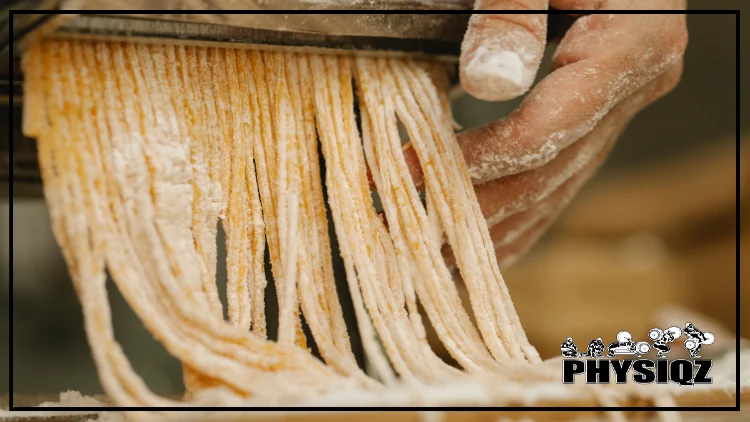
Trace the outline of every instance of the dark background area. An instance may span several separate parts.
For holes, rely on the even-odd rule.
[[[9,201],[0,202],[0,308],[6,310],[12,299],[14,305],[13,316],[14,392],[18,394],[55,394],[72,388],[88,394],[101,391],[86,341],[81,313],[61,254],[52,234],[44,201],[25,199],[13,201],[13,238],[10,242]],[[733,140],[735,136],[737,95],[747,96],[748,83],[741,89],[736,83],[736,18],[732,15],[690,15],[688,19],[690,41],[687,49],[685,69],[681,83],[671,94],[650,106],[636,117],[620,140],[597,178],[613,177],[626,171],[668,160]],[[109,285],[116,334],[134,368],[156,392],[166,394],[180,392],[182,387],[180,367],[146,331],[114,287]],[[454,101],[454,114],[465,128],[477,126],[508,114],[519,102],[515,101],[502,104],[487,103],[465,96]],[[8,393],[9,347],[0,347],[0,396]],[[0,312],[0,344],[8,344],[10,322],[8,312]],[[741,134],[750,132],[750,120],[747,109],[740,117]],[[711,7],[739,8],[742,2],[738,1],[711,2]],[[740,39],[749,41],[748,27],[740,32]],[[545,339],[557,349],[560,338]],[[13,275],[9,272],[11,247],[13,251]],[[218,280],[226,277],[224,269],[219,265]],[[220,263],[223,259],[223,242],[219,241]],[[734,297],[728,296],[726,306],[733,306]],[[9,297],[9,285],[13,282],[14,297]],[[693,0],[691,7],[707,5]],[[747,54],[743,51],[741,62],[746,65]],[[0,130],[0,136],[7,136],[7,130]],[[8,120],[1,120],[4,129]],[[543,64],[542,75],[548,71]],[[553,48],[547,50],[548,58]]]

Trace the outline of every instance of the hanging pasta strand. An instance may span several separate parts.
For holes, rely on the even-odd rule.
[[[253,333],[261,338],[266,339],[265,294],[267,283],[264,266],[265,238],[265,230],[255,165],[255,144],[260,142],[259,111],[249,95],[255,90],[254,81],[252,76],[253,70],[250,55],[245,51],[236,51],[237,65],[238,91],[248,94],[235,96],[238,103],[236,116],[241,122],[242,130],[240,140],[245,146],[245,163],[244,174],[249,204],[243,208],[251,215],[246,221],[251,251],[248,264],[250,269],[247,274],[247,283],[251,300],[252,324]]]
[[[384,206],[384,210],[390,224],[390,233],[402,255],[411,256],[421,275],[415,285],[427,313],[441,340],[454,358],[466,369],[477,370],[494,368],[495,363],[482,343],[461,303],[455,287],[437,246],[430,241],[436,238],[434,231],[430,228],[425,212],[409,174],[400,147],[395,119],[394,90],[382,80],[377,61],[372,59],[357,58],[357,79],[361,93],[361,102],[367,110],[368,128],[363,124],[365,146],[373,176]],[[412,143],[417,141],[414,137],[425,137],[421,132],[411,132]],[[391,107],[378,112],[382,107]]]
[[[351,61],[347,58],[313,57],[311,62],[316,86],[316,103],[319,131],[328,165],[337,167],[329,172],[327,179],[329,186],[329,200],[336,225],[339,242],[347,269],[351,293],[357,306],[365,305],[395,371],[407,382],[432,381],[453,371],[437,358],[426,343],[423,327],[421,333],[405,307],[404,292],[399,277],[406,273],[399,271],[394,247],[382,222],[375,211],[368,188],[363,153],[350,104],[353,104]],[[384,366],[371,326],[360,327],[368,336],[363,336],[365,348],[382,379],[387,382],[393,382],[390,370]],[[364,122],[369,111],[361,110]],[[354,276],[359,284],[351,282]],[[333,120],[331,116],[342,116]]]
[[[344,261],[348,285],[352,299],[363,346],[375,369],[377,376],[387,384],[395,383],[395,376],[377,341],[374,327],[364,303],[363,296],[359,289],[358,279],[367,275],[355,272],[353,251],[349,241],[349,232],[354,236],[356,214],[347,214],[346,208],[353,200],[350,184],[344,157],[339,157],[341,148],[346,152],[351,148],[348,144],[358,142],[346,134],[337,132],[333,120],[334,112],[345,121],[355,118],[353,108],[344,108],[334,100],[341,91],[338,79],[329,78],[328,72],[338,72],[338,62],[312,55],[310,62],[315,88],[314,97],[318,131],[324,154],[327,162],[326,171],[326,181],[328,189],[328,198],[339,243],[340,252]]]
[[[314,267],[320,273],[313,280],[322,280],[322,287],[325,303],[324,307],[327,307],[334,342],[337,348],[346,353],[351,351],[349,337],[343,315],[336,288],[332,264],[330,241],[328,234],[328,221],[325,208],[318,151],[318,137],[316,132],[313,84],[308,55],[304,54],[298,54],[297,59],[300,95],[305,148],[309,162],[307,176],[310,180],[309,191],[311,210],[313,228],[311,234],[318,241],[311,243]]]
[[[98,166],[92,156],[90,130],[79,139],[74,139],[72,131],[84,110],[90,110],[91,103],[77,96],[77,84],[69,70],[71,49],[69,44],[56,45],[58,53],[67,53],[67,57],[59,58],[52,54],[43,54],[41,50],[30,51],[24,59],[24,67],[30,70],[27,74],[33,88],[26,93],[32,100],[30,107],[44,107],[29,110],[24,127],[31,134],[45,140],[38,143],[40,166],[50,210],[53,231],[61,246],[77,293],[81,299],[88,338],[95,358],[99,363],[103,386],[109,395],[120,402],[136,406],[144,404],[163,405],[169,401],[157,399],[142,388],[143,382],[134,374],[114,337],[105,285],[104,258],[101,252],[101,233],[94,239],[94,233],[87,230],[87,224],[96,224],[101,204],[96,201],[94,192],[104,187],[88,174],[92,167]],[[138,392],[143,393],[147,400],[139,400]],[[35,122],[36,117],[45,119]]]
[[[270,84],[275,83],[274,122],[277,144],[278,181],[277,202],[278,219],[283,224],[279,225],[279,243],[282,271],[276,283],[279,303],[279,326],[278,341],[282,344],[293,344],[300,334],[305,336],[297,330],[299,304],[297,292],[299,253],[300,246],[298,240],[303,234],[298,231],[300,214],[305,214],[303,209],[300,213],[301,192],[301,182],[298,168],[298,156],[297,129],[294,124],[294,119],[283,61],[273,58],[273,78],[269,80]]]
[[[242,97],[232,93],[239,92],[236,51],[229,49],[222,49],[224,57],[222,61],[225,65],[225,74],[217,75],[222,81],[220,94],[215,97],[221,98],[226,105],[222,108],[228,120],[224,140],[223,149],[229,157],[230,165],[223,171],[229,173],[229,180],[225,229],[227,248],[227,298],[230,322],[246,329],[250,329],[252,320],[252,293],[248,284],[248,266],[252,260],[250,226],[247,221],[253,217],[250,211],[249,197],[246,173],[246,160],[251,159],[252,155],[248,156],[246,149],[249,131],[242,123]]]
[[[435,144],[445,163],[445,167],[452,176],[448,180],[456,180],[460,183],[454,190],[455,194],[454,198],[464,198],[454,202],[461,207],[457,211],[466,216],[467,223],[471,230],[456,234],[471,234],[471,239],[468,243],[472,245],[479,260],[490,297],[501,299],[488,301],[497,321],[496,329],[502,334],[507,349],[512,357],[523,357],[534,364],[542,361],[534,347],[530,345],[511,299],[509,292],[500,272],[487,226],[478,203],[463,156],[448,119],[426,119],[435,135]],[[411,75],[406,77],[396,78],[408,84],[414,94],[421,109],[426,113],[440,113],[441,109],[445,109],[447,101],[439,98],[438,92],[434,89],[429,76],[422,68],[411,62],[404,66],[392,66],[396,74]],[[442,215],[443,224],[455,217],[455,212],[450,215]],[[402,116],[415,115],[417,109],[413,108],[404,112]],[[466,265],[461,270],[471,274]],[[420,156],[420,146],[416,144],[417,151]],[[422,147],[422,155],[427,151]],[[472,252],[468,249],[461,252]],[[460,235],[458,242],[462,242]]]
[[[253,66],[262,66],[265,72],[255,72],[259,103],[262,116],[261,120],[263,136],[262,154],[265,156],[263,165],[269,176],[262,187],[261,199],[272,207],[271,218],[277,221],[284,221],[286,211],[285,202],[289,197],[279,192],[281,183],[286,183],[289,176],[284,167],[288,161],[286,157],[290,136],[296,136],[296,128],[289,126],[290,120],[294,116],[290,114],[289,93],[281,53],[269,52],[253,52]],[[292,342],[306,349],[306,337],[302,330],[300,310],[296,292],[296,277],[282,275],[285,267],[283,261],[282,245],[286,240],[281,232],[286,229],[276,224],[268,226],[268,239],[272,265],[279,303],[279,338]],[[295,180],[292,189],[298,189]],[[287,321],[293,321],[293,325],[288,325]],[[298,197],[298,193],[293,193],[294,198]]]
[[[200,272],[199,285],[193,287],[192,291],[198,295],[201,289],[205,293],[216,289],[207,290],[207,269],[204,261],[197,258],[199,254],[195,240],[195,235],[201,232],[201,227],[195,227],[195,217],[189,224],[186,215],[174,215],[175,210],[182,212],[192,209],[188,202],[196,191],[200,200],[200,187],[196,190],[196,185],[192,180],[198,181],[194,174],[201,174],[192,168],[193,159],[192,154],[196,151],[194,142],[190,139],[186,146],[178,134],[187,134],[189,130],[185,114],[189,112],[184,106],[186,99],[180,88],[181,82],[177,74],[176,57],[174,49],[169,48],[158,52],[152,56],[148,50],[141,49],[140,54],[147,59],[153,58],[153,68],[148,70],[157,77],[149,80],[151,84],[155,83],[168,88],[154,102],[153,107],[156,120],[169,122],[170,127],[163,131],[173,135],[159,135],[168,137],[171,144],[161,146],[166,150],[180,153],[176,167],[181,173],[182,184],[175,186],[168,182],[160,183],[160,187],[153,191],[159,196],[154,205],[161,205],[160,218],[162,237],[170,240],[165,243],[172,261],[172,272],[176,274]],[[193,371],[189,366],[184,366],[184,374],[188,396],[198,390],[220,383]],[[211,296],[206,296],[210,305],[221,318],[221,307],[216,294],[211,301]],[[195,209],[195,199],[191,205]],[[153,91],[153,85],[147,89]],[[161,113],[166,113],[168,117],[164,117]],[[184,183],[191,183],[189,187]]]
[[[193,130],[196,134],[196,138],[192,140],[193,146],[193,183],[196,200],[200,201],[194,210],[194,218],[199,226],[195,233],[196,249],[206,264],[206,272],[202,277],[203,289],[214,312],[218,317],[223,319],[223,307],[220,301],[216,284],[217,252],[216,246],[217,226],[221,209],[221,186],[219,180],[219,168],[217,147],[219,135],[217,128],[210,69],[208,63],[208,49],[185,47],[185,52],[179,54],[180,63],[183,68],[182,75],[184,86],[182,94],[187,96],[185,106],[193,120]]]
[[[291,167],[290,173],[299,175],[301,209],[300,215],[300,224],[295,241],[298,247],[299,276],[298,292],[305,317],[319,351],[326,362],[344,374],[361,378],[365,382],[371,382],[358,367],[350,346],[347,332],[334,283],[323,195],[320,179],[320,170],[317,157],[317,139],[314,129],[314,110],[312,106],[311,85],[304,85],[303,74],[308,72],[306,56],[287,53],[285,57],[285,75],[288,82],[289,99],[295,125],[294,136],[290,137],[297,158]]]

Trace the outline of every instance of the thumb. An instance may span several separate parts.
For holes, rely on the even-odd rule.
[[[485,14],[477,13],[472,16],[462,44],[460,63],[460,78],[463,88],[470,94],[479,99],[490,101],[508,100],[524,94],[532,85],[542,58],[546,41],[547,18],[546,14]],[[475,11],[506,10],[548,10],[548,0],[475,0]]]

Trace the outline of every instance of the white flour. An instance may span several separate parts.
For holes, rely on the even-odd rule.
[[[463,63],[462,74],[462,84],[476,98],[491,101],[511,99],[524,93],[531,87],[540,64],[545,45],[526,29],[511,23],[502,26],[502,32],[486,27],[492,23],[480,23],[478,21],[490,19],[485,15],[473,15],[470,20],[470,25],[462,44],[462,55],[470,57],[468,62]],[[543,29],[546,25],[546,21],[542,21],[537,24]],[[512,25],[509,29],[506,25]]]
[[[44,402],[38,405],[39,408],[52,407],[108,407],[107,403],[96,398],[83,395],[79,392],[75,391],[68,391],[60,393],[59,402]],[[13,412],[0,409],[0,421],[22,421],[28,418],[58,418],[62,416],[89,415],[95,414],[95,412],[87,411],[83,412],[75,411],[49,411],[41,410],[33,412],[24,411],[22,412]],[[103,412],[98,415],[98,419],[89,419],[90,421],[105,422],[125,422],[124,416],[120,414],[111,412]]]
[[[495,50],[488,49],[485,45],[480,45],[464,69],[465,74],[471,76],[477,85],[482,85],[487,97],[493,97],[503,93],[513,93],[518,96],[530,85],[529,80],[533,80],[534,75],[518,53],[513,51]]]

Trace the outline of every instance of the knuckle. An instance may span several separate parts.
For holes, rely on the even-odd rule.
[[[668,27],[663,42],[667,48],[667,54],[674,56],[682,56],[687,48],[688,40],[688,34],[685,17],[682,15],[673,20],[673,24]]]
[[[565,45],[561,44],[554,52],[552,58],[552,69],[555,70],[561,67],[567,66],[567,65],[578,62],[590,57],[590,52],[584,50],[571,48],[566,43]]]
[[[674,90],[677,86],[682,76],[683,70],[683,65],[681,59],[675,66],[663,75],[663,80],[660,86],[659,92],[659,97],[663,96]]]
[[[501,29],[508,26],[515,26],[532,34],[539,40],[544,40],[546,31],[546,15],[537,13],[521,14],[487,13],[485,14],[474,14],[472,17],[472,25],[485,29]],[[476,3],[475,10],[494,11],[520,11],[543,10],[547,10],[547,0],[481,0]]]
[[[662,98],[674,90],[678,85],[682,75],[683,69],[683,61],[681,59],[673,65],[663,74],[656,79],[651,85],[653,87],[643,100],[643,106],[650,104]]]
[[[660,21],[661,27],[658,31],[648,35],[640,46],[632,51],[631,57],[642,71],[646,80],[653,80],[657,77],[671,71],[677,63],[682,62],[687,45],[687,32],[684,15],[680,16],[671,16],[666,20]]]
[[[683,23],[680,26],[676,32],[676,38],[675,42],[678,48],[681,52],[685,51],[687,47],[689,38],[687,28],[683,19]]]
[[[483,29],[487,29],[495,31],[501,31],[506,34],[510,32],[525,32],[532,35],[537,42],[542,42],[545,40],[546,26],[544,15],[526,14],[476,14],[472,19],[473,26]]]
[[[672,20],[672,24],[668,26],[668,38],[673,45],[676,51],[684,51],[687,46],[688,34],[685,15],[675,15]]]

